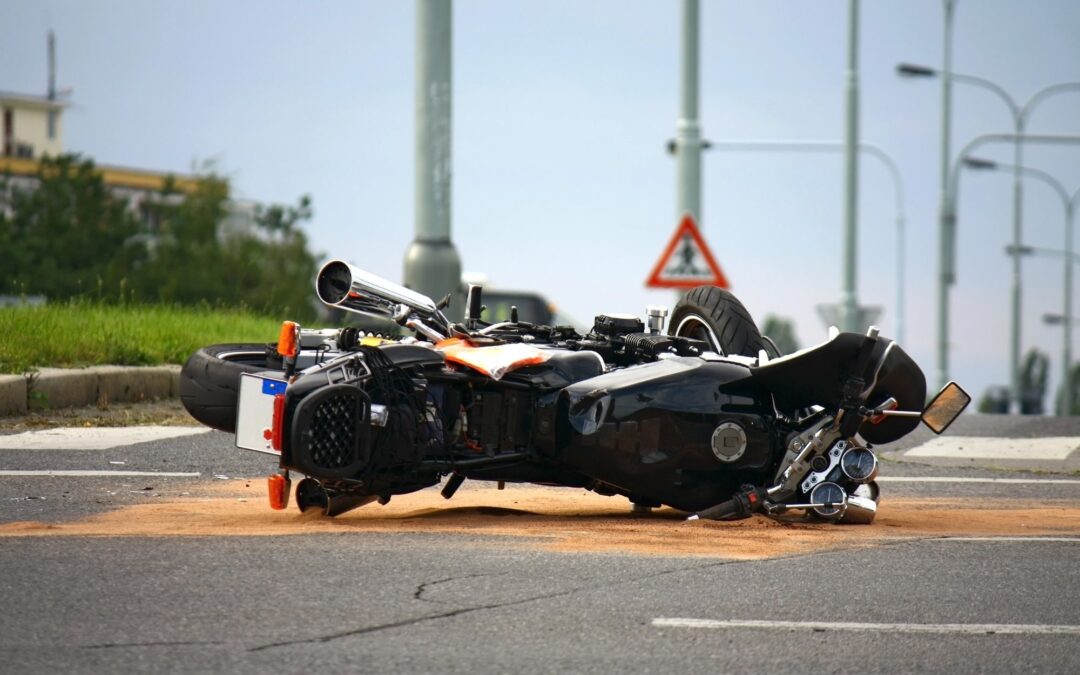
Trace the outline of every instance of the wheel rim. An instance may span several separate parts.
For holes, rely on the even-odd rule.
[[[684,316],[677,326],[675,331],[675,335],[681,337],[685,337],[704,341],[709,344],[713,351],[721,355],[726,355],[720,344],[719,340],[707,321],[700,315],[695,313],[691,313]]]

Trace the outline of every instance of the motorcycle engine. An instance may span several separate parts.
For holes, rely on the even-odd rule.
[[[637,316],[626,314],[602,314],[595,317],[592,334],[603,336],[609,339],[619,338],[632,333],[642,333],[644,329],[644,324]]]

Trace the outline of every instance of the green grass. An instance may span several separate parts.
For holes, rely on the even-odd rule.
[[[0,373],[21,373],[37,367],[77,367],[108,364],[123,365],[153,365],[167,363],[182,363],[198,348],[210,344],[234,342],[274,342],[277,337],[281,319],[256,316],[243,311],[206,307],[197,308],[156,305],[110,304],[81,300],[36,307],[16,307],[0,308]]]

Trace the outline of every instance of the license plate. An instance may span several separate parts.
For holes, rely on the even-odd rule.
[[[236,447],[280,456],[280,451],[272,448],[272,433],[274,402],[275,396],[284,394],[287,383],[282,379],[271,374],[251,374],[245,373],[241,375],[237,408],[236,439]]]

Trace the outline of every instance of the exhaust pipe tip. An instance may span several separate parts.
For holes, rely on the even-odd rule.
[[[347,263],[339,260],[334,260],[327,263],[322,267],[317,276],[316,287],[317,294],[320,300],[329,305],[337,305],[346,299],[352,287],[353,277],[350,267]]]

